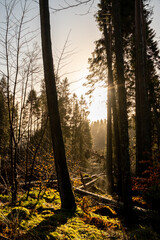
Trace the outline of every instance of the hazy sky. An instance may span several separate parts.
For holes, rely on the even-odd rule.
[[[78,97],[85,94],[89,89],[83,88],[83,84],[88,73],[88,58],[91,57],[91,53],[94,49],[94,42],[100,38],[100,33],[96,24],[94,16],[97,10],[97,5],[100,0],[94,0],[94,3],[91,8],[91,4],[85,4],[75,8],[71,8],[67,10],[59,11],[55,13],[51,8],[59,8],[59,5],[65,6],[64,0],[50,0],[50,10],[51,30],[52,42],[53,54],[55,66],[57,65],[58,57],[60,56],[68,35],[69,33],[69,37],[65,53],[69,53],[68,56],[64,54],[65,60],[61,62],[61,66],[66,65],[59,72],[60,76],[68,77],[71,93],[76,93]],[[96,89],[92,100],[92,104],[89,108],[90,112],[89,118],[93,121],[93,120],[102,119],[106,118],[106,89]],[[35,21],[35,25],[39,26],[39,20],[38,17]],[[68,0],[68,1],[71,4],[76,2],[73,0]]]
[[[79,96],[87,91],[87,89],[81,86],[85,80],[85,76],[87,75],[88,62],[88,58],[91,57],[91,53],[94,49],[94,41],[100,39],[100,33],[96,24],[94,16],[97,10],[97,6],[98,0],[95,0],[89,14],[84,15],[87,11],[90,5],[85,5],[77,8],[73,8],[65,11],[57,12],[56,14],[52,14],[52,10],[51,13],[52,39],[54,53],[56,53],[56,49],[60,50],[62,49],[67,36],[70,30],[71,30],[69,39],[70,49],[75,49],[75,54],[68,59],[68,65],[63,71],[67,73],[67,71],[77,71],[73,74],[67,75],[70,82],[80,80],[75,83],[70,85],[71,91],[76,93]],[[93,102],[90,108],[90,113],[89,117],[92,121],[94,120],[106,118],[106,89],[97,89],[94,95]],[[152,27],[156,31],[157,35],[157,40],[160,40],[160,29],[159,25],[160,19],[159,15],[160,13],[160,0],[151,0],[149,5],[153,6],[153,13],[154,11]],[[61,3],[64,1],[59,1],[57,0],[56,3]],[[52,0],[50,2],[53,7]]]
[[[100,1],[95,0],[94,4],[90,10],[90,13],[86,14],[90,6],[90,4],[75,8],[70,9],[65,11],[57,12],[56,14],[52,14],[52,10],[51,13],[52,37],[52,42],[55,56],[56,58],[57,49],[61,50],[63,47],[68,34],[70,31],[69,42],[70,47],[67,49],[71,51],[73,50],[74,54],[67,59],[66,64],[68,61],[68,65],[61,71],[66,73],[71,71],[75,71],[73,74],[66,75],[71,83],[70,88],[71,92],[75,92],[79,96],[89,90],[82,86],[85,81],[85,78],[88,72],[88,58],[91,57],[91,53],[94,49],[94,41],[100,39],[100,33],[96,25],[94,16],[97,10],[97,3]],[[93,102],[90,108],[90,114],[89,116],[91,120],[101,119],[106,117],[106,89],[97,89],[94,95]]]
[[[94,41],[98,40],[101,35],[96,24],[94,16],[97,10],[97,5],[100,0],[94,0],[94,3],[91,8],[89,13],[85,14],[89,11],[90,4],[85,5],[75,8],[73,8],[55,13],[54,14],[52,9],[50,9],[51,23],[52,45],[53,49],[54,60],[55,66],[61,53],[66,40],[69,33],[70,32],[69,38],[66,50],[68,52],[68,56],[65,60],[61,62],[61,66],[64,65],[66,66],[60,70],[59,75],[67,76],[70,83],[70,89],[72,93],[74,92],[80,97],[81,94],[85,94],[87,90],[83,85],[86,76],[88,72],[88,59],[91,55],[94,49]],[[89,117],[93,122],[93,120],[102,119],[106,118],[106,95],[107,89],[96,89],[94,96],[92,105],[90,107],[90,113]],[[29,0],[31,3],[32,10],[28,18],[32,17],[37,15],[37,16],[29,27],[32,31],[32,29],[38,29],[38,34],[35,40],[41,45],[40,36],[40,21],[38,16],[39,12],[38,4],[32,0]],[[160,11],[160,0],[151,0],[150,5],[154,7],[153,10],[154,11],[152,27],[156,31],[157,35],[156,35],[158,42],[160,39],[160,29],[159,25],[160,19],[159,15]],[[64,6],[65,5],[63,0],[50,0],[50,6],[55,8],[59,6],[60,4]],[[2,7],[0,7],[0,21],[3,21],[4,11]],[[75,0],[68,0],[68,3],[72,4]],[[4,0],[0,0],[0,3],[4,4]],[[17,15],[19,11],[18,8],[15,13]]]

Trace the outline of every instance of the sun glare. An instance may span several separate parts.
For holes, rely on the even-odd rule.
[[[95,89],[92,95],[92,97],[93,98],[89,99],[89,96],[85,94],[88,92],[89,88],[82,85],[86,82],[86,78],[89,72],[87,69],[84,69],[79,72],[79,76],[81,76],[78,81],[73,81],[71,85],[71,92],[76,94],[78,97],[79,98],[80,98],[82,94],[84,96],[86,100],[88,105],[88,109],[90,113],[88,117],[88,118],[91,122],[107,118],[107,109],[106,105],[107,95],[107,89],[105,88],[99,87]]]
[[[90,120],[91,121],[95,121],[103,119],[106,119],[107,117],[107,113],[106,100],[107,98],[106,93],[106,89],[98,88],[100,89],[96,89],[94,93],[93,92],[92,102],[89,108],[90,113],[88,117]]]

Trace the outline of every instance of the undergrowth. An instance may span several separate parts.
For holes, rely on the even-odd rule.
[[[97,203],[88,197],[84,197],[76,196],[77,208],[75,212],[69,212],[59,209],[61,208],[59,193],[53,189],[47,189],[41,198],[38,197],[38,189],[33,188],[27,200],[26,195],[20,195],[18,199],[17,206],[11,207],[8,197],[4,196],[0,198],[0,236],[3,236],[13,240],[35,240],[71,239],[75,239],[79,240],[84,239],[100,240],[107,239],[140,239],[144,240],[148,239],[159,239],[157,233],[149,226],[145,226],[135,225],[128,229],[123,225],[122,220],[115,211],[115,210],[102,204]],[[145,237],[149,235],[149,238]]]

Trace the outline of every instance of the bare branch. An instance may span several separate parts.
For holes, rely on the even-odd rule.
[[[62,59],[67,45],[69,38],[71,30],[70,30],[68,34],[67,38],[65,42],[60,56],[58,61],[56,73],[56,79],[58,77],[59,67],[60,69],[60,64]]]
[[[91,2],[94,2],[94,0],[89,0],[81,1],[75,0],[75,3],[74,4],[70,4],[66,1],[64,0],[65,6],[59,4],[59,7],[57,8],[50,7],[50,8],[53,12],[54,13],[61,11],[66,10],[70,8],[74,8],[80,6],[80,5],[84,5],[85,3],[85,5]]]

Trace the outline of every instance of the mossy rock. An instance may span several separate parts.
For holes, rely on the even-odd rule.
[[[14,207],[8,215],[8,219],[13,220],[14,218],[18,218],[20,220],[28,219],[30,215],[30,213],[28,209],[24,207]]]

